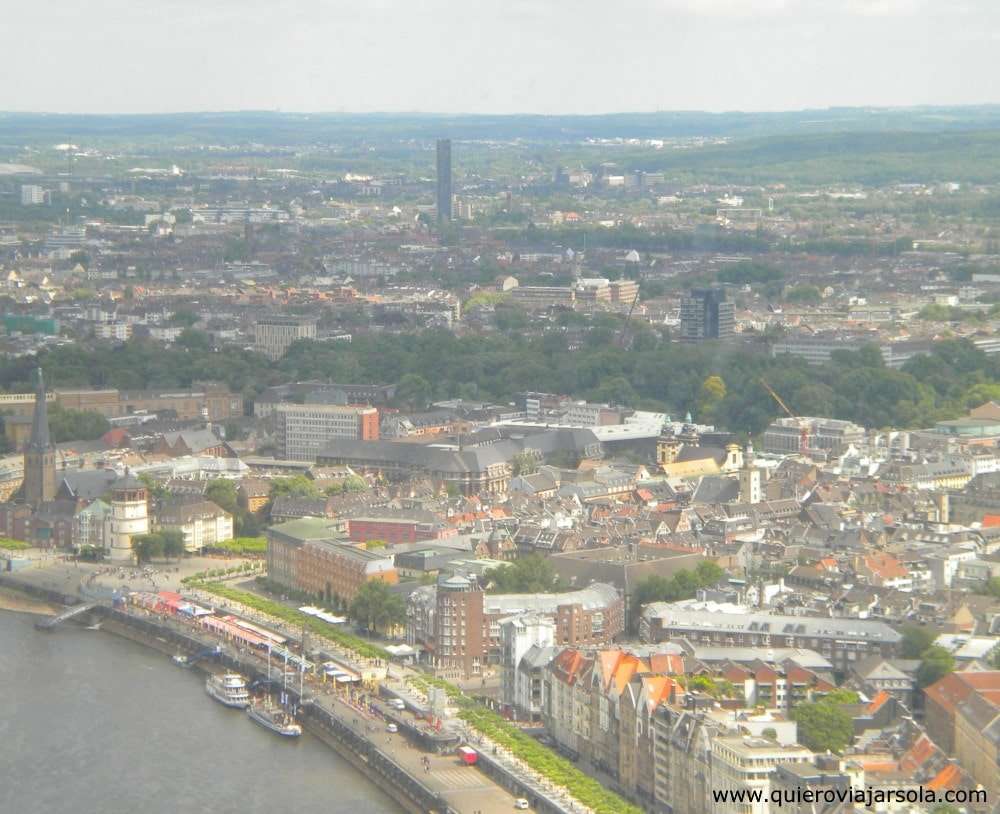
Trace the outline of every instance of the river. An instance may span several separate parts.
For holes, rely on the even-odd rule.
[[[37,632],[32,625],[37,617],[0,611],[0,804],[0,812],[23,814],[273,814],[281,811],[332,814],[398,814],[400,807],[324,744],[306,734],[295,742],[282,739],[251,723],[243,713],[223,707],[206,696],[202,674],[176,667],[166,656],[110,634],[69,626],[51,633]]]

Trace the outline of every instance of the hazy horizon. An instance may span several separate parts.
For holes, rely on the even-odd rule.
[[[178,0],[169,6],[141,7],[126,0],[100,0],[84,5],[42,0],[6,10],[8,30],[24,33],[8,42],[8,63],[18,66],[18,81],[0,90],[0,109],[10,112],[113,114],[272,111],[300,113],[358,113],[470,115],[589,115],[631,112],[779,112],[846,107],[964,106],[1000,103],[1000,86],[980,80],[992,74],[1000,31],[1000,5],[984,0],[844,0],[836,5],[814,0],[589,0],[573,3],[487,0],[459,5],[443,0],[408,3],[397,0],[332,5],[321,0],[292,0],[288,3]]]

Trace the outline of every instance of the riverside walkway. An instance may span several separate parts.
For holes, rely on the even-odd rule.
[[[363,702],[358,693],[339,692],[316,678],[310,677],[305,680],[304,697],[308,703],[319,707],[362,738],[374,744],[413,778],[447,802],[448,809],[459,814],[500,814],[514,811],[517,797],[476,767],[464,765],[455,753],[438,755],[424,751],[409,742],[403,734],[387,732],[387,723],[378,712],[370,710],[367,697]],[[127,609],[127,615],[167,630],[172,630],[205,647],[215,646],[219,641],[191,623],[157,615],[151,616],[139,609]],[[222,651],[239,670],[260,675],[267,674],[266,656],[252,651],[241,651],[223,642]],[[298,690],[298,677],[288,688]]]

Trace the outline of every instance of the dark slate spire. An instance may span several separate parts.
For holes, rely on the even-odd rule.
[[[38,367],[37,372],[37,384],[34,408],[32,429],[28,447],[32,451],[42,452],[51,448],[51,443],[47,411],[46,393],[43,378],[42,368]]]

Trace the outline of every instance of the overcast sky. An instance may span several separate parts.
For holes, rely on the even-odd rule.
[[[3,11],[5,82],[0,83],[0,109],[66,112],[153,112],[258,109],[293,111],[374,111],[587,113],[664,110],[775,110],[842,105],[970,104],[1000,101],[1000,0],[88,0],[6,0]]]

